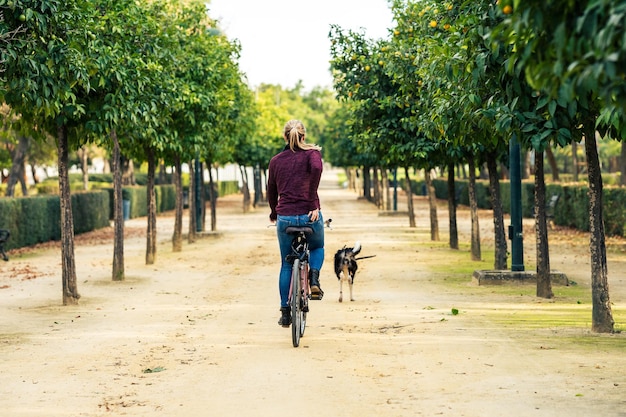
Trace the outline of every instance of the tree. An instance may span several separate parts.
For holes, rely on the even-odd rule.
[[[347,107],[351,113],[349,124],[353,138],[356,142],[358,151],[367,155],[379,166],[385,169],[402,166],[407,174],[409,168],[422,165],[428,150],[435,145],[420,134],[415,124],[407,122],[419,106],[419,98],[404,93],[392,73],[393,67],[387,60],[390,47],[389,42],[384,40],[375,41],[366,39],[363,34],[352,31],[344,31],[336,25],[331,30],[331,67],[334,73],[335,85],[339,99],[351,104]],[[409,226],[415,227],[410,176],[405,175],[408,206]],[[365,165],[364,173],[369,172],[369,167]],[[365,185],[365,192],[369,191],[369,186]]]
[[[164,6],[158,11],[130,0],[98,0],[94,5],[91,21],[90,40],[88,44],[89,59],[97,68],[91,73],[92,83],[96,88],[83,98],[88,107],[86,127],[105,146],[112,151],[114,187],[114,244],[112,268],[112,280],[121,280],[125,279],[124,256],[124,231],[122,189],[123,155],[129,155],[143,158],[144,145],[141,140],[150,140],[160,120],[155,109],[165,108],[169,83],[161,62],[168,57],[162,36],[162,21],[158,19]]]
[[[241,132],[244,136],[240,136],[239,144],[235,147],[234,158],[241,168],[243,184],[243,211],[248,212],[251,208],[252,204],[246,167],[252,167],[256,175],[267,170],[271,157],[283,147],[284,141],[281,134],[284,123],[292,117],[286,107],[286,94],[280,86],[263,84],[256,89],[254,97],[250,97],[254,104],[254,129],[250,129],[249,134],[245,135],[245,130]],[[258,184],[254,184],[255,201],[259,201],[256,196],[261,193],[261,189],[257,189]]]
[[[3,32],[15,33],[14,38],[0,52],[0,61],[4,63],[4,81],[1,86],[0,94],[4,101],[27,120],[55,133],[58,141],[58,155],[61,220],[63,304],[76,304],[80,296],[77,289],[74,253],[73,219],[72,215],[67,161],[70,144],[70,136],[81,123],[81,119],[85,112],[84,104],[79,101],[79,96],[90,91],[89,64],[84,55],[86,41],[89,37],[89,25],[86,17],[90,3],[80,0],[45,0],[29,6],[20,2],[13,2],[11,6],[3,6],[4,19]]]
[[[392,7],[397,25],[393,33],[392,51],[389,68],[393,68],[394,79],[400,84],[402,93],[409,97],[419,97],[421,105],[414,110],[408,119],[429,142],[437,144],[430,147],[425,159],[441,166],[449,166],[451,158],[456,163],[460,154],[475,160],[467,162],[477,165],[484,153],[490,150],[497,141],[492,132],[481,124],[481,107],[485,102],[485,92],[489,91],[490,83],[485,74],[484,59],[473,59],[480,52],[477,40],[483,24],[478,15],[481,6],[472,2],[464,2],[457,6],[450,3],[397,0]],[[474,211],[472,226],[472,259],[480,259],[478,216]],[[506,240],[498,237],[505,234],[496,226],[496,248],[506,254]],[[470,200],[475,197],[475,173],[471,173],[468,188]],[[470,208],[477,211],[477,205],[470,202]],[[450,210],[450,216],[455,215],[455,210]],[[454,237],[451,237],[451,246],[454,246]],[[454,198],[452,191],[448,198]],[[451,218],[450,223],[454,224],[455,220]]]
[[[626,74],[626,44],[623,39],[623,19],[626,2],[605,0],[573,2],[545,2],[535,0],[526,2],[500,2],[512,13],[504,25],[515,47],[510,64],[513,69],[524,68],[529,83],[575,115],[583,127],[589,184],[590,248],[592,283],[592,332],[613,332],[614,321],[612,315],[608,289],[608,276],[602,206],[602,180],[598,158],[595,134],[597,118],[603,111],[613,115],[610,124],[616,125],[622,120],[626,104],[626,86],[623,81]]]

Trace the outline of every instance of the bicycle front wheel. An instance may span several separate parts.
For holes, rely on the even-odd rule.
[[[304,262],[300,269],[300,273],[301,291],[300,290],[301,298],[300,302],[301,310],[300,335],[302,338],[305,332],[306,324],[306,319],[308,310],[309,292],[310,294],[308,278],[309,270],[309,266],[308,262]]]
[[[291,325],[293,346],[298,348],[301,334],[301,315],[302,311],[301,308],[302,304],[301,295],[300,270],[300,259],[295,259],[292,266],[291,287],[292,292],[291,295],[291,309],[292,321]]]

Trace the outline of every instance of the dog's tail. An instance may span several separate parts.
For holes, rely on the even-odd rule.
[[[361,251],[361,246],[360,241],[356,241],[354,246],[352,250],[352,252],[355,256],[356,255]]]

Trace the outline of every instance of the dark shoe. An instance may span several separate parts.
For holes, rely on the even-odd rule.
[[[320,271],[316,269],[311,269],[309,272],[309,280],[311,295],[311,300],[322,300],[324,293],[321,288],[319,280]]]
[[[283,327],[289,327],[291,324],[291,314],[290,307],[281,307],[280,310],[282,314],[278,322],[278,324],[282,326]]]

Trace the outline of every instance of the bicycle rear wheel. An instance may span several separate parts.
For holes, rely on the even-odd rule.
[[[291,306],[292,324],[291,322],[292,334],[293,346],[298,348],[301,334],[301,329],[302,309],[300,273],[300,259],[295,259],[293,263],[291,280],[292,280]]]
[[[306,325],[306,318],[308,310],[308,296],[310,291],[308,289],[309,285],[308,280],[309,267],[308,262],[305,262],[300,269],[301,285],[301,292],[300,290],[301,298],[300,304],[301,308],[300,337],[304,336]]]

